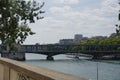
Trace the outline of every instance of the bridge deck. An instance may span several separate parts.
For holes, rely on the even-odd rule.
[[[17,51],[14,52],[23,53],[28,53],[43,54],[48,55],[50,54],[55,55],[59,54],[72,53],[78,53],[89,54],[93,55],[96,54],[120,54],[120,49],[119,51],[120,47],[120,44],[110,44],[104,45],[106,44],[102,45],[98,44],[90,45],[92,44],[89,44],[85,45],[23,45],[19,46]],[[4,47],[0,46],[0,50],[1,54],[2,52],[6,52],[1,49]]]

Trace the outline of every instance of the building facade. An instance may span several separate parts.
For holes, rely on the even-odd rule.
[[[73,39],[61,39],[59,42],[59,44],[65,45],[68,44],[73,44]]]

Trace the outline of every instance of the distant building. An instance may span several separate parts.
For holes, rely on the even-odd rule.
[[[106,39],[108,37],[106,36],[96,36],[92,37],[92,39]]]
[[[84,36],[81,34],[75,34],[74,39],[63,39],[59,40],[59,43],[57,43],[62,45],[71,44],[80,44],[84,41],[87,41],[89,39],[105,39],[109,37],[105,36],[94,36],[90,38],[86,37],[82,37]],[[114,32],[112,35],[111,33],[111,37],[115,35]]]
[[[112,33],[109,37],[112,38],[114,38],[118,35],[116,33]]]
[[[73,39],[61,39],[59,42],[59,44],[65,45],[68,44],[73,44]]]
[[[83,36],[82,34],[76,34],[74,37],[75,40],[82,40]]]
[[[83,36],[82,34],[76,34],[74,37],[74,43],[76,44],[80,44],[81,40],[82,42]]]
[[[86,37],[84,37],[83,36],[82,41],[88,40],[90,38]]]

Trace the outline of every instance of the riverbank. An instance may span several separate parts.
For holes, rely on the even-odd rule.
[[[111,55],[107,56],[104,56],[100,59],[103,60],[120,60],[120,55],[114,56],[115,55]]]
[[[93,56],[89,55],[81,54],[77,55],[79,54],[67,54],[66,57],[71,58],[82,59],[80,58],[87,59],[99,60],[120,60],[120,55],[109,55],[101,57],[96,58],[94,59]]]

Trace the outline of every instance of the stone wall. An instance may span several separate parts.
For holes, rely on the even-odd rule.
[[[25,53],[3,53],[2,52],[1,57],[8,58],[20,61],[25,61],[26,59]]]
[[[9,59],[4,58],[0,58],[0,80],[86,80],[86,79],[74,76],[69,74],[65,74],[60,72],[55,71],[45,68],[41,67],[37,67],[21,62],[16,61]]]

